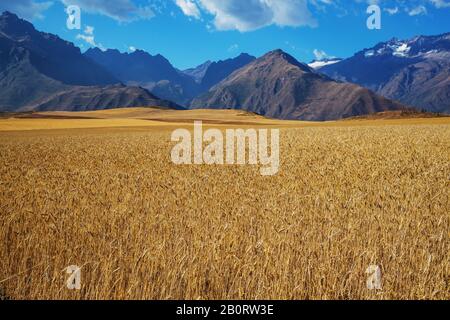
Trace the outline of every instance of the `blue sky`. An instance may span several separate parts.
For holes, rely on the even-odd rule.
[[[262,0],[13,0],[0,0],[0,11],[9,10],[34,23],[38,30],[54,33],[85,50],[94,44],[102,48],[115,48],[125,52],[138,48],[154,54],[160,53],[170,60],[175,67],[182,69],[195,66],[209,60],[218,60],[233,57],[244,51],[257,56],[280,47],[301,61],[308,62],[314,58],[327,56],[348,57],[357,51],[393,37],[410,38],[416,35],[429,35],[450,32],[450,0]],[[367,7],[371,4],[378,4],[382,11],[382,30],[370,30],[366,27]],[[65,7],[72,4],[78,5],[81,9],[81,30],[67,30]]]

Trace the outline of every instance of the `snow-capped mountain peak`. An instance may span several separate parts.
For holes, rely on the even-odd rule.
[[[393,52],[392,54],[395,56],[400,57],[407,57],[411,49],[411,47],[407,44],[409,43],[397,43],[397,44],[391,47],[391,48]]]
[[[369,58],[383,56],[392,56],[400,58],[413,58],[431,54],[431,53],[450,52],[450,33],[438,36],[418,36],[408,40],[399,40],[394,38],[387,42],[381,43],[372,48],[364,50],[362,53],[364,57]]]
[[[380,43],[371,48],[364,49],[353,56],[341,62],[321,68],[319,71],[337,80],[359,84],[384,96],[401,102],[408,105],[433,112],[438,112],[450,113],[450,97],[449,93],[450,77],[450,33],[430,36],[424,35],[405,40],[392,39],[386,42]]]

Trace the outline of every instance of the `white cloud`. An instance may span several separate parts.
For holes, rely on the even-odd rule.
[[[332,59],[336,57],[328,55],[325,51],[317,49],[314,49],[313,52],[315,59],[321,61],[319,60]]]
[[[43,19],[43,12],[49,8],[53,3],[50,1],[38,2],[34,0],[0,0],[0,14],[4,11],[9,11],[16,14],[22,18],[28,20],[39,19]]]
[[[312,16],[307,5],[307,0],[206,0],[196,0],[201,8],[214,16],[214,24],[217,30],[237,30],[243,32],[255,30],[267,26],[272,25],[298,27],[301,26],[316,26],[317,22]]]
[[[61,0],[66,6],[71,5],[76,5],[80,7],[82,11],[85,11],[89,13],[99,14],[107,16],[120,22],[127,22],[154,18],[155,14],[151,6],[138,6],[131,0]]]
[[[421,5],[418,6],[413,8],[409,10],[408,9],[408,14],[411,16],[425,15],[427,14],[427,10],[425,6]]]
[[[399,8],[397,7],[393,8],[384,8],[384,11],[388,13],[390,15],[394,15],[398,13],[399,13]]]
[[[132,46],[129,46],[128,50],[131,52],[135,52],[137,50],[136,47]]]
[[[293,27],[308,26],[313,27],[318,24],[310,10],[311,8],[316,14],[324,13],[341,15],[342,12],[356,12],[361,5],[372,4],[379,4],[387,14],[393,15],[404,11],[411,16],[426,15],[430,8],[443,9],[447,10],[450,6],[450,0],[355,0],[351,1],[345,0],[169,0],[35,0],[0,0],[0,11],[8,10],[17,14],[23,18],[30,20],[43,17],[43,13],[55,2],[60,1],[66,6],[73,4],[80,6],[83,12],[104,15],[122,23],[131,21],[151,19],[156,14],[160,14],[169,9],[168,3],[174,2],[186,16],[196,19],[208,17],[213,19],[205,19],[205,23],[208,29],[225,30],[237,30],[241,32],[251,31],[272,25]]]
[[[435,7],[440,8],[450,8],[450,2],[449,2],[445,0],[429,0]]]
[[[191,0],[175,0],[176,4],[183,12],[186,16],[192,17],[198,19],[200,19],[201,15],[200,11],[196,3]]]

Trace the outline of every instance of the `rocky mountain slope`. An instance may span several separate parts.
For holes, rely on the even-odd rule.
[[[194,68],[192,68],[181,71],[184,74],[189,76],[194,79],[196,83],[201,83],[206,73],[213,62],[208,60],[208,61]]]
[[[200,93],[200,88],[193,78],[177,70],[166,58],[161,55],[152,55],[142,50],[137,50],[131,53],[126,52],[122,53],[114,49],[110,49],[103,51],[97,48],[92,48],[85,52],[84,56],[88,58],[102,66],[122,82],[129,85],[136,85],[147,89],[156,95],[162,98],[171,100],[181,104],[185,104]]]
[[[183,109],[174,103],[159,99],[149,92],[137,87],[131,87],[120,84],[102,87],[90,86],[73,86],[65,90],[60,91],[43,99],[38,101],[28,109],[39,111],[50,111],[56,109],[60,111],[89,111],[115,108],[118,106],[125,108],[140,106],[144,106],[151,107],[155,106],[160,107],[166,107],[174,109]]]
[[[32,24],[6,11],[0,17],[0,111],[11,111],[30,110],[38,107],[44,102],[46,110],[63,108],[66,110],[70,109],[67,98],[57,101],[51,98],[63,94],[70,93],[73,97],[78,91],[80,100],[89,98],[89,108],[122,107],[121,102],[126,101],[126,107],[135,102],[140,104],[134,106],[173,105],[165,101],[161,101],[142,88],[125,89],[121,86],[111,86],[120,82],[106,70],[81,54],[80,50],[71,43],[63,40],[54,35],[37,31]]]
[[[121,81],[130,85],[139,85],[149,90],[153,93],[162,98],[174,101],[182,105],[187,105],[195,97],[207,91],[213,86],[223,80],[233,72],[254,60],[256,58],[246,54],[242,54],[235,58],[214,62],[209,61],[195,68],[189,69],[185,71],[179,71],[165,58],[159,54],[154,56],[144,51],[140,50],[130,53],[122,53],[117,50],[108,50],[104,51],[97,48],[91,48],[84,55],[93,61],[101,65]]]
[[[409,40],[403,40],[393,39],[387,42],[381,43],[372,48],[363,50],[357,53],[352,57],[331,65],[324,66],[320,71],[335,79],[355,83],[370,89],[386,97],[400,101],[426,111],[450,113],[450,33],[436,36],[419,36]]]
[[[243,53],[238,56],[230,59],[213,62],[208,68],[201,82],[203,92],[207,91],[212,87],[220,82],[226,78],[232,73],[250,63],[256,59],[254,56],[249,55],[245,53]]]
[[[280,50],[271,52],[238,70],[214,87],[207,93],[194,100],[191,105],[192,108],[221,108],[242,109],[275,118],[286,119],[315,120],[315,121],[332,120],[390,110],[400,110],[406,108],[400,104],[377,95],[365,88],[352,84],[338,82],[315,72],[308,66],[299,62],[289,55]]]

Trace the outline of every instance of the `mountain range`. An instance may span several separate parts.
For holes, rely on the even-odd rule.
[[[97,48],[86,50],[84,56],[101,66],[122,82],[128,85],[140,86],[147,89],[162,98],[174,101],[180,104],[185,104],[200,92],[198,83],[191,77],[180,72],[175,68],[171,64],[166,58],[159,54],[154,56],[142,50],[137,50],[131,53],[122,53],[117,50],[101,50]]]
[[[381,111],[405,109],[410,106],[432,112],[450,113],[450,33],[434,36],[419,36],[409,40],[394,39],[359,52],[347,59],[337,58],[313,61],[307,66],[281,50],[272,51],[259,58],[244,53],[234,58],[221,61],[208,61],[192,69],[178,70],[162,54],[152,55],[142,50],[126,53],[117,50],[92,48],[82,54],[79,48],[55,35],[37,31],[32,24],[7,11],[0,17],[0,111],[57,110],[90,110],[123,107],[144,106],[243,109],[271,117],[286,119],[317,120],[332,120],[362,115]]]
[[[436,36],[418,36],[408,40],[393,39],[387,42],[381,43],[372,48],[362,50],[350,58],[319,68],[318,71],[338,80],[355,83],[375,91],[379,94],[417,108],[432,112],[450,113],[450,32]]]
[[[165,58],[159,54],[154,56],[142,50],[137,50],[131,53],[126,52],[122,53],[117,50],[101,50],[97,48],[93,48],[86,51],[84,55],[107,70],[123,83],[130,85],[137,85],[146,88],[158,96],[165,99],[170,100],[182,105],[187,105],[194,98],[200,94],[206,92],[213,86],[221,81],[236,70],[244,66],[256,58],[246,54],[242,54],[237,57],[223,61],[213,62],[209,61],[201,65],[196,68],[185,71],[179,71]]]
[[[336,81],[324,75],[317,73],[307,65],[299,62],[288,54],[280,50],[276,50],[269,53],[236,71],[205,94],[195,99],[191,104],[191,108],[214,108],[221,109],[225,108],[242,109],[270,117],[281,119],[294,119],[322,121],[339,119],[356,115],[367,114],[384,111],[405,109],[405,106],[377,95],[369,90],[356,85]]]
[[[131,89],[119,84],[121,82],[105,69],[81,54],[80,49],[54,35],[37,31],[32,24],[19,18],[14,14],[5,11],[0,17],[0,111],[55,110],[99,109],[117,107],[148,106],[155,106],[178,107],[174,103],[161,100],[146,90],[138,87]],[[77,100],[85,101],[86,105],[76,107],[72,104]],[[67,99],[71,96],[77,99]]]

